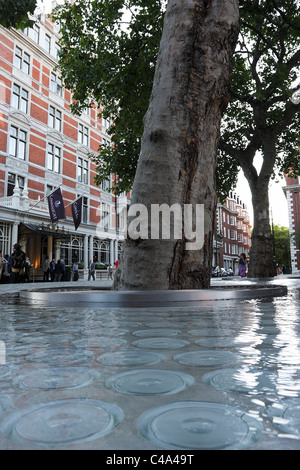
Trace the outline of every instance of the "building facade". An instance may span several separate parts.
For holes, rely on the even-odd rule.
[[[283,188],[287,200],[289,219],[290,244],[291,256],[291,265],[293,273],[300,273],[300,199],[299,195],[300,191],[300,177],[293,178],[286,176],[285,178],[286,184]]]
[[[233,191],[231,191],[224,204],[218,203],[217,205],[216,222],[216,229],[214,239],[214,248],[213,265],[214,267],[218,266],[227,269],[231,268],[235,274],[238,272],[238,263],[239,255],[244,252],[247,257],[251,246],[251,229],[250,220],[246,205],[241,200]]]
[[[79,117],[75,117],[70,110],[72,96],[69,90],[62,88],[57,63],[59,48],[59,26],[53,23],[42,12],[33,27],[22,31],[13,29],[8,30],[0,26],[0,212],[0,247],[3,255],[11,253],[14,243],[20,242],[38,274],[45,258],[64,259],[66,264],[71,265],[76,259],[87,268],[89,260],[99,263],[113,263],[117,260],[125,229],[119,212],[127,206],[127,195],[116,197],[107,189],[113,183],[113,179],[99,187],[95,185],[96,167],[89,157],[90,153],[96,154],[100,144],[111,142],[106,132],[108,124],[105,120],[98,117],[100,110],[93,107],[88,109]],[[67,218],[51,224],[46,196],[57,187],[61,187]],[[82,222],[75,231],[70,204],[79,197],[83,196]]]

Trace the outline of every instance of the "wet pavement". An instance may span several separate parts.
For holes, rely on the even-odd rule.
[[[20,301],[19,290],[32,290],[58,287],[57,283],[0,286],[0,450],[51,449],[159,450],[272,449],[300,450],[300,277],[279,276],[273,280],[262,282],[236,279],[212,279],[212,287],[229,289],[243,287],[253,288],[253,298],[203,301],[196,305],[179,304],[170,306],[124,307],[118,305],[104,306],[100,303],[78,302],[65,302]],[[110,289],[111,281],[82,282],[58,284],[68,297],[72,296],[70,288],[84,291],[88,288]],[[262,284],[287,286],[287,295],[255,298],[255,291]]]

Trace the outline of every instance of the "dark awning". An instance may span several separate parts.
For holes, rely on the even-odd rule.
[[[21,223],[19,232],[20,238],[32,238],[52,236],[56,241],[70,241],[71,236],[69,232],[63,231],[65,230],[54,229],[50,226],[43,224],[39,224]]]

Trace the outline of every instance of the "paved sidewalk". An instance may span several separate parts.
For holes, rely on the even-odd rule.
[[[87,288],[89,287],[93,289],[111,289],[113,281],[109,280],[83,281],[79,280],[78,281],[60,282],[44,282],[8,284],[0,284],[0,295],[13,292],[14,293],[20,292],[22,290],[53,289],[70,288],[70,289]]]

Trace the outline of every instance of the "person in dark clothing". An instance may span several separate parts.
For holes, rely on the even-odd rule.
[[[61,281],[64,281],[65,279],[65,264],[63,259],[60,260],[60,261],[62,269],[62,272]]]
[[[43,263],[43,274],[44,272],[43,279],[45,281],[49,281],[50,266],[49,257],[47,256]]]
[[[54,281],[55,273],[55,269],[56,265],[55,260],[54,258],[50,263],[49,272],[50,270],[50,278],[52,282]]]
[[[22,277],[21,281],[24,282],[29,282],[30,276],[30,270],[31,266],[32,266],[28,257],[26,257],[25,266],[25,272]]]
[[[60,260],[58,260],[56,264],[55,269],[54,282],[57,282],[61,280],[63,273],[63,267]]]
[[[14,245],[13,252],[10,258],[11,271],[10,272],[10,282],[12,283],[16,283],[20,282],[25,272],[25,265],[26,257],[25,252],[22,251],[21,246],[18,242]]]

